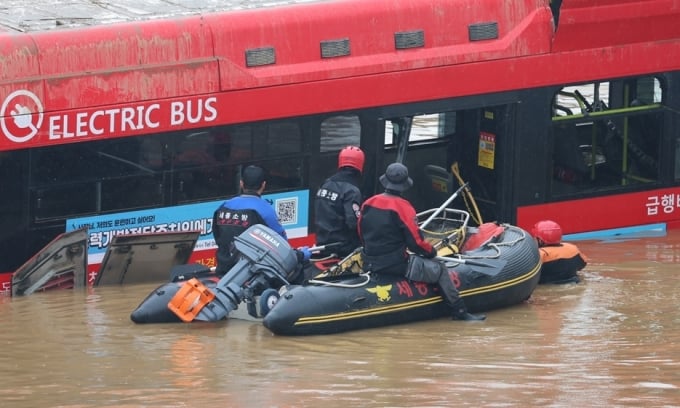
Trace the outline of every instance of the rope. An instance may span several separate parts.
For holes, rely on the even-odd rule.
[[[365,279],[361,282],[352,284],[335,282],[324,281],[322,280],[310,279],[307,283],[315,284],[323,286],[337,287],[348,288],[355,288],[367,285],[370,281],[370,272],[361,273],[357,275]]]
[[[462,259],[498,259],[502,253],[501,247],[509,246],[513,246],[526,239],[526,233],[523,229],[516,228],[516,230],[521,232],[520,236],[514,240],[508,241],[487,243],[483,246],[491,248],[495,251],[495,255],[479,256],[472,256],[464,254],[460,254],[459,257]],[[501,224],[507,231],[508,224]]]

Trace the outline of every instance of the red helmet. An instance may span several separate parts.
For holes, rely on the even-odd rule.
[[[562,237],[562,230],[559,224],[553,221],[549,220],[538,221],[533,227],[532,230],[532,234],[537,240],[540,246],[551,245],[556,245],[560,244]]]
[[[365,158],[364,152],[358,147],[354,146],[347,146],[340,151],[338,158],[338,168],[347,167],[351,167],[359,171],[359,172],[363,172],[363,169]]]

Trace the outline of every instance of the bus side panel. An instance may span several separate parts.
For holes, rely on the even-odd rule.
[[[554,51],[563,51],[578,50],[588,48],[601,48],[628,44],[637,42],[641,43],[677,39],[680,35],[680,25],[678,21],[680,11],[676,0],[629,0],[625,1],[613,0],[563,0],[553,48]]]
[[[535,223],[541,220],[550,219],[561,225],[565,234],[580,232],[584,232],[661,223],[676,222],[680,211],[678,200],[680,196],[680,187],[670,187],[648,191],[613,195],[601,197],[574,200],[519,207],[517,211],[517,225],[529,231]]]
[[[221,85],[223,90],[230,90],[316,81],[433,67],[549,53],[553,29],[551,12],[542,1],[534,0],[517,1],[525,6],[503,7],[498,0],[423,0],[415,2],[408,0],[372,0],[374,1],[339,2],[333,5],[333,13],[328,13],[328,5],[322,3],[306,5],[304,9],[296,8],[259,10],[256,16],[246,13],[218,13],[205,16],[205,21],[214,29],[215,43],[215,55],[221,59]],[[395,34],[419,30],[426,32],[424,46],[401,51],[395,47]],[[470,41],[468,30],[473,26],[495,22],[499,40],[484,42]],[[348,40],[351,54],[325,58],[320,56],[320,45],[326,41]],[[270,61],[258,66],[247,66],[244,56],[248,51],[269,52]]]

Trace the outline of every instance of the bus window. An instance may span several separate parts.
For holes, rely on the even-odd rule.
[[[304,187],[303,181],[304,181],[303,175],[305,167],[305,160],[299,157],[258,162],[258,165],[262,166],[268,173],[268,179],[266,189],[267,193],[293,189],[300,189]]]
[[[92,159],[96,166],[96,170],[92,173],[95,177],[84,184],[87,190],[94,184],[95,206],[98,212],[108,212],[133,209],[146,208],[163,204],[162,175],[158,168],[148,167],[140,153],[140,147],[143,137],[114,139],[89,145],[92,151]]]
[[[354,115],[340,115],[327,118],[321,123],[320,130],[320,152],[332,152],[341,150],[344,147],[350,145],[360,146],[361,125],[358,116]]]
[[[247,125],[241,125],[228,127],[226,131],[231,135],[231,158],[233,163],[267,157],[278,156],[288,154],[299,153],[303,151],[303,141],[301,129],[297,122],[289,121],[284,121],[280,122],[276,122]]]
[[[29,189],[31,197],[32,219],[36,222],[60,219],[71,216],[118,210],[125,210],[148,207],[162,204],[162,196],[160,174],[150,167],[141,153],[141,138],[124,138],[81,144],[65,145],[35,149],[30,155]]]
[[[303,152],[303,141],[301,129],[297,122],[276,122],[267,125],[261,134],[256,134],[255,138],[261,140],[268,149],[261,149],[262,144],[257,143],[257,149],[255,153],[255,157],[269,157],[277,155],[281,155],[299,153]]]
[[[269,169],[272,180],[268,181],[267,192],[301,186],[301,161],[299,156],[303,151],[303,136],[298,122],[290,121],[276,121],[267,123],[219,127],[188,132],[178,135],[175,141],[174,170],[176,201],[180,203],[219,198],[238,194],[238,179],[239,167],[246,164],[257,164]],[[293,159],[286,157],[292,155],[297,158]]]
[[[213,134],[209,131],[200,131],[198,132],[192,132],[180,138],[177,143],[177,150],[174,159],[174,165],[180,167],[201,167],[213,165],[219,161],[214,154],[216,145]]]
[[[456,111],[446,112],[418,115],[414,115],[409,136],[409,143],[424,141],[441,139],[447,135],[455,132]],[[392,146],[395,142],[393,133],[394,131],[394,124],[388,120],[385,127],[385,146]]]
[[[172,143],[174,147],[173,162],[173,173],[176,198],[178,203],[190,202],[203,199],[212,199],[237,193],[234,166],[230,163],[232,150],[231,132],[227,129],[217,127],[176,134]]]
[[[24,228],[26,208],[24,191],[26,182],[25,180],[28,151],[27,149],[14,151],[0,152],[0,173],[3,177],[0,189],[0,271],[13,270],[19,266],[16,261],[17,257],[23,256],[26,245],[25,236],[22,232]]]
[[[557,94],[553,105],[554,115],[563,116],[578,114],[582,114],[592,111],[602,111],[609,103],[609,97],[608,93],[609,87],[609,82],[597,82],[599,83],[584,84],[576,86],[563,87]]]
[[[433,113],[435,114],[418,115],[413,118],[412,129],[409,138],[409,142],[413,142],[438,139],[444,134],[442,130],[444,115],[439,113]]]
[[[232,143],[231,146],[231,158],[233,162],[241,162],[253,159],[254,150],[252,132],[252,126],[242,125],[230,127],[228,130],[231,136]]]
[[[631,185],[657,182],[659,178],[658,162],[663,116],[660,103],[662,99],[660,82],[656,78],[647,77],[630,80],[593,83],[564,88],[557,93],[553,101],[553,173],[552,194],[556,196],[568,194],[602,190]]]

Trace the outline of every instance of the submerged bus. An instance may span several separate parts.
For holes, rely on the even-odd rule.
[[[680,224],[680,0],[373,0],[335,0],[238,10],[211,10],[150,19],[112,9],[87,17],[12,22],[12,16],[0,15],[0,226],[0,291],[8,292],[11,273],[62,232],[87,228],[90,261],[95,269],[113,236],[171,231],[200,231],[191,261],[214,264],[211,213],[222,200],[237,193],[239,168],[252,162],[263,166],[271,176],[265,196],[275,207],[294,245],[314,242],[313,196],[318,185],[335,170],[338,151],[347,144],[360,145],[367,156],[362,188],[366,197],[381,191],[378,179],[388,164],[399,160],[408,166],[416,185],[406,194],[419,211],[441,205],[463,179],[473,192],[480,220],[512,223],[529,230],[538,219],[555,219],[568,235],[635,228],[671,228]],[[71,6],[93,12],[88,0],[75,0]]]

